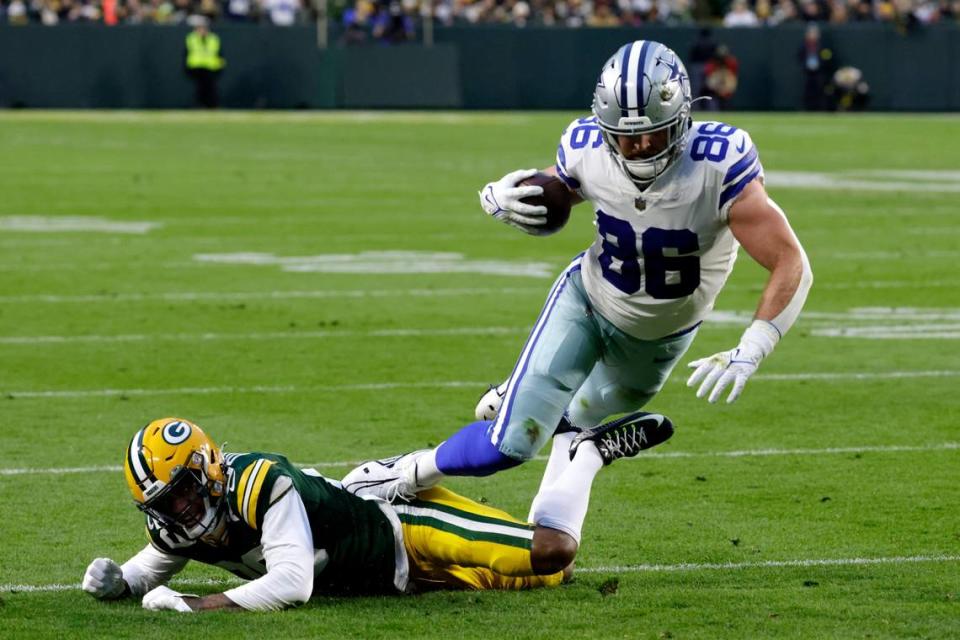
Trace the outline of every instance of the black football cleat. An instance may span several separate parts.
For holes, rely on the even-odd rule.
[[[583,431],[574,438],[570,446],[570,458],[573,459],[580,444],[586,441],[594,442],[606,466],[618,459],[635,456],[641,451],[651,448],[668,440],[674,433],[673,423],[666,417],[660,414],[639,411]]]
[[[565,413],[560,419],[553,435],[557,435],[565,433],[582,433],[582,429],[572,424]]]

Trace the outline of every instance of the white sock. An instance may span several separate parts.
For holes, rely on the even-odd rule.
[[[574,460],[568,465],[560,477],[550,486],[540,491],[534,500],[532,521],[537,525],[559,530],[571,535],[579,545],[583,523],[587,512],[592,483],[597,473],[603,466],[603,461],[594,444],[588,441],[579,446]]]
[[[436,447],[419,455],[416,459],[416,484],[418,488],[429,488],[434,486],[443,480],[446,476],[438,468],[436,462]]]
[[[552,449],[538,491],[537,497],[548,487],[554,483],[571,463],[569,456],[569,447],[576,434],[572,432],[555,435],[553,438]],[[534,514],[536,503],[536,495],[528,515],[528,522],[534,522]]]

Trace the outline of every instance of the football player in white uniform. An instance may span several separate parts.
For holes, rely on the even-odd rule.
[[[631,456],[644,445],[631,421],[590,428],[609,415],[639,409],[657,393],[694,338],[729,275],[740,246],[770,273],[752,321],[735,348],[693,361],[688,386],[698,386],[697,395],[715,403],[729,387],[728,403],[737,399],[751,375],[796,320],[813,280],[809,263],[782,210],[766,194],[758,152],[747,132],[719,121],[693,122],[689,79],[678,55],[660,43],[642,40],[623,45],[603,66],[593,99],[592,116],[572,121],[562,135],[554,167],[544,170],[564,180],[575,202],[590,201],[598,234],[588,250],[574,259],[558,278],[508,381],[487,393],[477,408],[478,421],[465,427],[433,450],[412,453],[391,466],[394,479],[379,492],[391,497],[408,495],[449,475],[487,475],[530,459],[554,435],[553,452],[531,512],[531,521],[579,538],[587,499],[569,488],[570,470],[557,475],[554,462],[565,456],[576,431],[587,429],[598,446],[625,446]],[[479,196],[486,213],[534,235],[547,223],[547,209],[520,201],[542,193],[541,187],[518,184],[537,171],[521,169],[485,186]]]

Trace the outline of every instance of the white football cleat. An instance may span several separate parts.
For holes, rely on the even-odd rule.
[[[414,500],[417,492],[430,488],[434,484],[424,484],[417,478],[417,459],[430,449],[424,449],[405,454],[382,459],[369,461],[352,470],[342,479],[341,483],[344,489],[360,497],[372,496],[389,502]]]
[[[485,393],[481,397],[475,409],[475,417],[479,420],[495,420],[502,404],[507,387],[507,381],[499,385],[491,385]]]

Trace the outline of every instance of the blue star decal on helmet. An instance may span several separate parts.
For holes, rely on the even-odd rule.
[[[670,81],[679,80],[685,77],[685,74],[681,72],[681,68],[679,62],[676,58],[669,62],[661,58],[657,61],[670,69],[670,75],[667,80]]]

